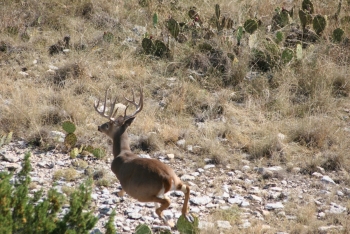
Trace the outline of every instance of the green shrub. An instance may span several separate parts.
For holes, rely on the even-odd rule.
[[[34,193],[34,196],[29,196],[29,187],[31,179],[28,174],[31,170],[30,157],[30,153],[26,153],[22,166],[22,169],[15,180],[15,184],[11,184],[12,174],[5,172],[0,172],[0,233],[8,234],[15,233],[50,233],[54,234],[63,233],[86,233],[93,228],[97,221],[97,217],[94,217],[92,211],[87,212],[90,204],[91,184],[91,179],[84,183],[75,191],[70,195],[70,209],[68,213],[61,218],[57,217],[65,200],[64,196],[52,188],[47,192],[47,196],[45,197],[42,190]]]

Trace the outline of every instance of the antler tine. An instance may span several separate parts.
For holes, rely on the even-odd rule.
[[[115,115],[118,109],[118,107],[115,113],[114,110],[117,98],[116,97],[113,103],[112,103],[110,108],[109,115],[106,115],[106,108],[108,92],[108,89],[106,89],[105,96],[104,100],[103,109],[102,111],[99,111],[98,108],[100,104],[100,99],[96,104],[96,101],[94,107],[95,109],[101,116],[110,120],[114,120],[113,116]],[[113,115],[113,111],[114,113]]]
[[[142,110],[143,106],[143,92],[141,86],[140,89],[140,98],[139,103],[136,103],[135,100],[135,94],[133,88],[132,91],[133,96],[132,100],[129,99],[124,96],[124,97],[129,103],[133,104],[136,108],[135,112],[131,115],[127,116],[126,113],[126,111],[128,107],[128,104],[126,107],[124,114],[124,118],[127,119],[134,117],[138,113]]]

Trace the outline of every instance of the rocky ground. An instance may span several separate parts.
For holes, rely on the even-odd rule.
[[[322,220],[329,214],[337,214],[349,216],[348,206],[350,195],[350,188],[339,185],[338,173],[326,173],[322,168],[318,168],[311,176],[301,174],[299,168],[286,168],[279,166],[266,168],[253,166],[251,161],[243,160],[240,170],[230,168],[230,165],[215,165],[206,160],[207,164],[200,167],[193,161],[187,158],[181,159],[171,154],[163,154],[159,153],[155,155],[140,155],[144,157],[155,157],[172,166],[182,179],[190,185],[192,190],[190,204],[191,212],[199,217],[201,229],[216,228],[223,233],[232,233],[232,230],[243,229],[248,229],[258,222],[264,224],[260,227],[271,233],[288,233],[288,231],[280,227],[274,227],[272,222],[264,222],[272,217],[282,220],[299,221],[298,210],[310,204],[317,206],[317,212],[312,214],[316,220]],[[115,221],[118,233],[132,233],[136,226],[141,223],[146,223],[156,229],[163,225],[154,212],[154,204],[145,204],[137,202],[128,196],[121,198],[116,195],[120,188],[119,183],[115,180],[107,187],[94,186],[92,194],[93,203],[95,207],[95,213],[99,218],[98,224],[92,233],[104,233],[103,227],[114,208],[117,214]],[[55,150],[44,152],[34,149],[30,149],[24,141],[16,141],[4,146],[0,150],[0,170],[10,170],[19,172],[25,152],[31,151],[32,155],[30,159],[33,169],[31,173],[32,182],[31,191],[50,188],[53,184],[54,173],[58,170],[73,167],[78,159],[71,159],[68,155]],[[106,172],[110,178],[114,178],[109,165],[110,159],[104,160],[97,160],[90,156],[84,156],[83,160],[87,162],[87,168],[81,169],[75,167],[80,175],[73,181],[67,181],[62,178],[56,180],[56,188],[61,191],[63,186],[74,187],[80,184],[87,169],[102,170]],[[169,195],[173,203],[164,214],[175,219],[179,217],[183,199],[183,192],[171,192]],[[215,210],[229,210],[235,208],[239,217],[234,221],[220,220],[212,221],[210,214]],[[331,224],[327,225],[326,221],[324,226],[318,226],[319,233],[344,233],[344,226]],[[67,211],[70,207],[64,207],[63,211]]]

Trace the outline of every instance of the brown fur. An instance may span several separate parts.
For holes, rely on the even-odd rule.
[[[160,207],[156,209],[156,213],[170,226],[174,225],[167,220],[166,220],[162,213],[163,210],[167,209],[170,205],[170,200],[166,197],[162,197],[163,194],[169,191],[172,187],[176,190],[184,191],[185,195],[184,205],[183,203],[182,213],[186,218],[191,219],[188,213],[188,206],[190,190],[189,186],[183,184],[183,183],[169,166],[155,159],[138,158],[140,157],[131,152],[128,137],[126,131],[127,127],[133,122],[134,118],[130,118],[124,121],[123,117],[119,116],[116,120],[112,120],[98,127],[98,130],[109,136],[113,141],[113,149],[114,159],[111,166],[112,170],[120,182],[124,191],[132,197],[141,202],[152,202],[161,203]]]

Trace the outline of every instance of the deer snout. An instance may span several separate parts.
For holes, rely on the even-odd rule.
[[[98,126],[98,131],[102,132],[101,127],[102,126]]]

